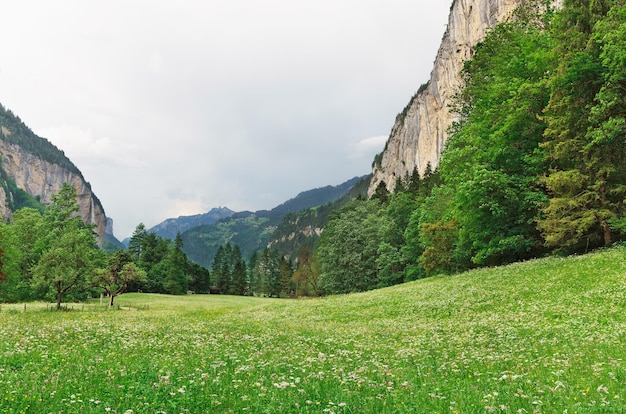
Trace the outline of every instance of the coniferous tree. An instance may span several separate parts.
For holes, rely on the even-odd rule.
[[[147,232],[144,224],[140,223],[136,228],[131,237],[129,241],[128,250],[131,256],[132,260],[136,263],[141,263],[142,257],[142,252],[145,245],[145,239]]]
[[[553,93],[544,114],[547,125],[545,147],[548,151],[551,170],[544,180],[550,199],[538,224],[550,247],[576,251],[609,244],[615,240],[616,222],[624,216],[624,165],[626,161],[624,149],[624,131],[623,90],[619,86],[623,79],[623,24],[620,19],[623,8],[617,1],[582,0],[566,2],[556,22],[556,51],[560,58],[560,64],[552,81]],[[606,15],[613,4],[611,16]]]
[[[377,186],[371,198],[376,199],[383,203],[386,203],[388,199],[389,195],[389,191],[385,182],[381,181]]]
[[[245,261],[243,260],[239,246],[235,245],[232,250],[231,262],[232,268],[230,282],[230,294],[237,295],[241,295],[245,294],[247,287],[247,273]]]
[[[185,254],[182,250],[183,244],[181,235],[178,233],[175,239],[174,244],[169,254],[169,258],[168,262],[169,266],[169,271],[166,277],[164,288],[167,293],[180,295],[187,293],[188,289],[187,266],[187,258]]]
[[[226,260],[225,253],[225,249],[223,245],[220,245],[217,250],[212,263],[211,273],[212,279],[212,284],[216,290],[220,293],[227,293],[220,290],[220,286],[224,264],[223,264]]]
[[[286,258],[281,256],[278,285],[278,297],[286,297],[292,294],[292,287],[291,283],[293,274],[292,263]]]
[[[258,253],[254,261],[254,267],[250,269],[254,284],[252,285],[253,293],[260,296],[278,297],[280,293],[281,258],[277,251],[267,248]]]
[[[210,293],[210,273],[208,269],[191,261],[188,261],[189,287],[190,290],[196,293],[205,294]]]
[[[224,250],[223,259],[221,264],[216,275],[217,279],[217,285],[220,291],[224,293],[230,293],[230,287],[232,274],[233,264],[232,257],[233,259],[233,249],[231,243],[226,243]]]
[[[258,269],[257,265],[259,258],[259,254],[256,250],[251,256],[249,260],[248,268],[250,273],[250,278],[249,282],[250,292],[254,295],[261,295],[261,278]]]

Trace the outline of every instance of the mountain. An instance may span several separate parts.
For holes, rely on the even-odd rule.
[[[180,216],[177,218],[169,218],[148,230],[148,231],[166,239],[174,240],[177,234],[181,234],[192,228],[204,225],[209,225],[217,222],[218,221],[232,216],[235,212],[225,207],[219,207],[215,208],[212,208],[209,212],[201,214],[189,216]]]
[[[261,210],[254,212],[247,211],[235,213],[229,217],[212,224],[197,226],[182,233],[183,249],[189,259],[203,266],[208,267],[212,264],[213,258],[219,246],[227,243],[238,244],[243,255],[246,259],[256,251],[264,249],[268,244],[272,235],[286,215],[335,201],[349,192],[363,177],[356,177],[336,186],[328,186],[302,192],[295,197],[270,210]]]
[[[384,150],[375,158],[373,166],[373,176],[368,193],[372,195],[381,182],[385,184],[388,190],[393,191],[398,178],[402,179],[417,169],[422,175],[429,164],[433,169],[438,165],[447,137],[447,130],[457,118],[448,109],[461,84],[460,73],[465,61],[472,57],[474,46],[484,39],[488,30],[511,17],[514,10],[526,0],[453,0],[447,27],[437,54],[429,81],[421,86],[401,113],[397,116]],[[555,5],[559,6],[563,0],[556,0]]]
[[[251,212],[239,212],[214,224],[195,227],[182,234],[183,244],[183,250],[191,261],[209,269],[219,246],[227,243],[236,244],[240,247],[243,257],[247,259],[253,252],[264,249],[276,226],[271,224],[267,216]]]
[[[296,212],[313,207],[320,206],[338,199],[346,194],[360,181],[365,177],[355,177],[337,186],[328,186],[302,192],[295,197],[287,201],[272,209],[268,214],[269,218],[274,221],[276,219],[281,220],[287,214]]]
[[[107,218],[106,223],[105,231],[102,244],[103,249],[110,252],[114,252],[118,250],[125,250],[126,246],[123,242],[119,241],[114,235],[113,228],[113,218]]]
[[[72,185],[77,191],[77,200],[83,221],[88,224],[94,224],[101,242],[106,228],[106,217],[103,206],[78,168],[67,158],[63,152],[47,140],[36,135],[15,115],[0,104],[0,215],[6,219],[16,210],[23,207],[31,207],[40,208],[52,202],[51,196],[58,193],[64,183]]]
[[[322,230],[326,225],[331,214],[338,210],[348,202],[359,198],[363,199],[367,197],[367,191],[371,178],[371,174],[359,179],[350,190],[340,197],[333,201],[310,208],[303,209],[299,211],[290,213],[284,216],[280,223],[272,234],[268,241],[268,247],[276,250],[283,256],[287,256],[295,260],[301,248],[305,247],[309,247],[313,248],[321,236]]]

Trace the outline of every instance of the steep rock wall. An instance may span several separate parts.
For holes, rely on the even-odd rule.
[[[429,163],[433,169],[438,165],[447,137],[447,131],[456,118],[449,110],[452,98],[460,86],[460,74],[464,61],[471,58],[475,45],[484,39],[489,29],[510,18],[517,7],[525,3],[525,0],[454,0],[451,9],[447,28],[436,57],[429,81],[413,98],[402,113],[397,117],[384,151],[376,160],[373,167],[373,176],[368,192],[370,197],[382,181],[389,191],[393,191],[397,180],[411,174],[416,168],[422,175]]]
[[[32,196],[37,198],[45,205],[52,203],[52,195],[58,193],[62,186],[66,182],[76,188],[77,194],[77,200],[82,218],[85,223],[96,225],[96,230],[101,240],[106,228],[106,217],[103,207],[92,191],[89,185],[81,176],[53,163],[46,162],[19,146],[0,140],[0,156],[2,156],[2,166],[10,178],[14,180],[17,186]],[[5,218],[11,213],[8,208],[4,192],[0,187],[0,213]]]

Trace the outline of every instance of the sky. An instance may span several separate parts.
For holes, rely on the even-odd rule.
[[[131,235],[140,222],[149,228],[168,218],[207,212],[213,207],[224,206],[236,211],[270,209],[306,190],[339,184],[353,177],[370,173],[374,156],[382,151],[395,119],[421,84],[427,82],[446,24],[451,1],[413,0],[112,0],[97,2],[79,0],[20,0],[2,4],[0,67],[0,103],[20,117],[34,132],[56,144],[78,166],[114,222],[114,233],[120,240]]]

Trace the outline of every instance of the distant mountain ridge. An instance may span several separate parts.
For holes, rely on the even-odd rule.
[[[232,216],[236,212],[226,207],[216,207],[206,213],[188,216],[180,216],[177,218],[169,218],[149,229],[148,231],[166,239],[174,239],[179,232],[181,234],[190,229],[199,226],[213,224],[225,218]]]
[[[355,177],[341,184],[335,186],[331,185],[302,192],[295,197],[270,210],[248,211],[233,213],[230,217],[222,219],[212,224],[203,225],[191,228],[182,234],[183,242],[183,250],[191,260],[205,267],[210,267],[218,247],[229,242],[240,246],[243,257],[247,259],[253,252],[265,248],[268,244],[274,232],[279,226],[284,217],[289,214],[330,203],[346,195],[363,177]]]
[[[271,220],[281,220],[286,215],[290,213],[295,213],[302,210],[319,206],[337,200],[349,192],[358,182],[364,178],[362,175],[361,177],[355,177],[341,184],[334,186],[330,185],[302,192],[295,197],[279,205],[268,212],[268,218]],[[262,213],[257,211],[257,214]]]
[[[363,199],[367,198],[367,191],[369,187],[371,178],[371,174],[359,179],[345,194],[333,201],[320,205],[290,213],[284,216],[280,223],[272,234],[268,242],[268,246],[272,249],[278,251],[281,256],[285,256],[295,260],[300,249],[307,247],[313,248],[319,240],[323,229],[327,223],[331,214],[339,209],[347,203],[359,198]]]

